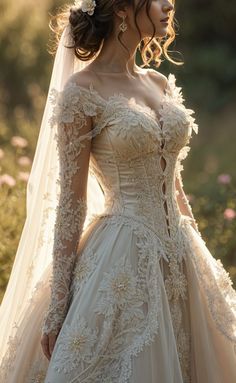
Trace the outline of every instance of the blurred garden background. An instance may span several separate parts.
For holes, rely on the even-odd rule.
[[[236,59],[235,36],[236,3],[232,0],[226,4],[219,0],[177,0],[175,17],[178,22],[176,40],[168,49],[182,54],[173,53],[172,58],[186,62],[180,67],[165,61],[157,69],[166,75],[171,72],[177,76],[177,86],[181,86],[186,106],[195,110],[195,117],[199,127],[198,135],[193,134],[190,152],[184,163],[183,176],[185,191],[189,199],[203,237],[209,249],[216,259],[220,258],[233,281],[236,289]],[[43,0],[36,2],[32,0],[1,0],[0,7],[1,20],[0,27],[0,39],[1,43],[0,56],[0,230],[0,301],[6,287],[24,223],[26,211],[26,186],[34,154],[51,73],[53,58],[48,52],[50,42],[49,13],[54,12],[56,7],[65,3],[61,1]],[[138,55],[136,61],[140,64]]]

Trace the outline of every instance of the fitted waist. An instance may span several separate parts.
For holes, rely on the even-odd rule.
[[[114,215],[118,214],[130,217],[133,217],[146,225],[156,232],[162,239],[166,238],[173,238],[176,234],[181,218],[181,213],[178,207],[175,199],[166,200],[166,211],[162,203],[163,202],[157,203],[144,199],[144,196],[140,196],[140,198],[133,200],[131,199],[117,198],[106,200],[104,214],[110,215]]]
[[[163,249],[163,256],[167,261],[172,256],[177,259],[181,259],[184,253],[184,241],[183,228],[185,224],[185,220],[186,216],[182,215],[179,218],[179,220],[175,227],[175,236],[173,230],[171,238],[163,234],[147,222],[142,219],[142,217],[123,213],[123,214],[116,213],[116,214],[109,213],[108,211],[99,214],[94,217],[95,220],[100,219],[105,220],[106,224],[115,224],[115,226],[120,225],[125,227],[128,225],[139,237],[143,235],[148,238],[152,238],[152,239],[157,245],[157,247]]]

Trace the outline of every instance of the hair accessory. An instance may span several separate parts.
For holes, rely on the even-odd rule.
[[[93,15],[96,4],[95,0],[75,0],[74,5],[77,8],[82,10],[82,12],[86,12],[90,15]]]

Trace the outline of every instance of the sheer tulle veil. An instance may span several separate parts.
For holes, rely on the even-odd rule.
[[[56,215],[56,208],[58,197],[60,191],[59,164],[56,146],[55,132],[50,128],[50,122],[53,112],[53,99],[51,95],[54,89],[60,92],[68,79],[73,73],[79,71],[89,64],[92,60],[84,62],[75,57],[73,49],[65,48],[71,43],[70,26],[66,25],[58,46],[53,68],[48,95],[42,120],[32,167],[27,186],[26,204],[27,214],[9,281],[0,309],[0,361],[4,360],[14,349],[14,345],[19,342],[34,306],[35,296],[43,291],[46,277],[51,271],[53,247],[53,232]],[[90,165],[88,178],[87,195],[88,212],[84,226],[84,232],[88,227],[93,216],[99,213],[104,208],[104,201],[102,189],[92,173]],[[45,295],[45,300],[49,299]]]

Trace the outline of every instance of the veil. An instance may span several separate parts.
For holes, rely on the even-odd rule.
[[[5,360],[6,356],[13,352],[18,330],[23,325],[32,305],[32,300],[37,290],[41,285],[47,269],[51,267],[53,256],[53,231],[56,215],[57,195],[58,191],[59,163],[56,151],[56,141],[54,133],[50,127],[50,119],[53,113],[53,105],[51,94],[54,89],[60,92],[71,75],[87,66],[92,60],[84,62],[75,57],[73,49],[66,47],[71,45],[70,27],[68,23],[63,32],[56,53],[49,89],[38,138],[36,149],[26,191],[26,217],[8,284],[0,309],[0,361]],[[89,168],[87,192],[87,214],[83,230],[83,234],[93,217],[104,209],[104,194],[92,171],[90,162]]]

